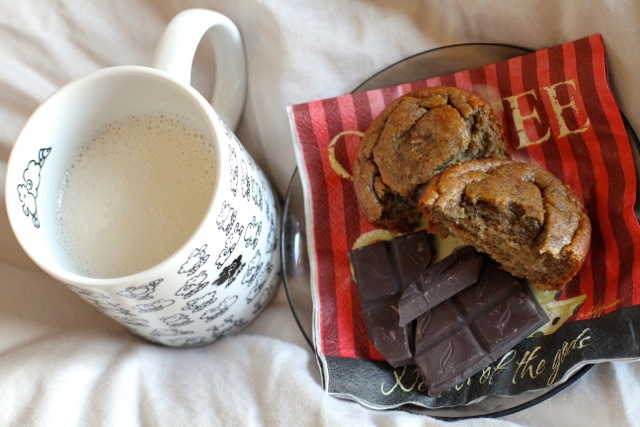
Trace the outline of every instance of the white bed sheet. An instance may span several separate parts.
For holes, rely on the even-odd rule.
[[[148,65],[163,28],[178,11],[193,7],[209,8],[227,14],[239,27],[244,39],[248,63],[249,91],[245,112],[237,133],[283,196],[295,164],[286,106],[349,92],[371,74],[407,56],[439,46],[464,42],[497,42],[539,48],[601,32],[607,49],[613,86],[620,105],[634,128],[640,130],[640,48],[640,3],[634,0],[589,2],[579,0],[523,2],[492,1],[274,0],[106,0],[98,3],[81,0],[0,0],[0,186],[12,145],[31,112],[52,92],[71,80],[101,67],[124,64]],[[282,289],[259,319],[241,333],[206,347],[184,350],[163,348],[138,339],[43,273],[20,250],[9,227],[2,197],[0,213],[0,425],[152,425],[167,426],[192,425],[450,425],[428,417],[399,411],[379,412],[325,394],[319,384],[318,368],[291,315]],[[555,397],[521,412],[498,419],[460,421],[460,425],[587,426],[640,426],[640,362],[600,364]],[[196,62],[195,86],[204,91],[210,87],[206,65],[209,58],[204,48]]]

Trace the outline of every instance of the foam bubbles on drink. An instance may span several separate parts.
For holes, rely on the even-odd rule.
[[[213,141],[183,118],[167,113],[132,115],[111,123],[91,137],[89,141],[81,146],[69,164],[60,190],[57,217],[59,240],[69,258],[70,268],[78,273],[92,277],[116,277],[135,273],[151,267],[166,258],[185,242],[195,230],[206,213],[214,184]]]

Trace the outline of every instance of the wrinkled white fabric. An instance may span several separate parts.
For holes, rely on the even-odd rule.
[[[502,42],[537,49],[601,32],[610,64],[611,82],[622,110],[635,129],[640,129],[640,49],[640,3],[632,0],[585,2],[580,0],[523,2],[440,0],[423,1],[361,0],[113,0],[98,2],[75,0],[0,0],[0,185],[3,181],[10,150],[27,118],[44,99],[67,82],[102,67],[125,64],[150,65],[157,42],[166,24],[179,11],[193,7],[209,8],[230,16],[242,32],[248,64],[248,98],[238,134],[283,197],[295,164],[286,106],[350,92],[370,75],[403,58],[435,47],[464,42]],[[0,426],[79,425],[209,426],[214,425],[380,425],[427,426],[452,425],[429,417],[400,411],[380,412],[326,395],[320,386],[317,365],[292,317],[282,288],[265,312],[243,332],[206,347],[184,350],[164,348],[139,340],[38,269],[21,251],[7,223],[3,189],[0,216]],[[615,425],[640,426],[640,362],[600,364],[558,395],[526,410],[497,419],[464,420],[453,424],[486,426]],[[210,90],[209,53],[203,48],[196,59],[193,85],[204,92]]]

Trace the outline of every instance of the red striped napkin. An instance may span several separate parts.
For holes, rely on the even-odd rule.
[[[368,339],[362,317],[357,288],[352,281],[348,253],[360,236],[374,228],[360,213],[348,174],[356,154],[359,136],[348,131],[364,131],[385,106],[400,95],[420,88],[444,85],[455,86],[478,93],[490,102],[501,116],[513,150],[513,158],[537,164],[549,170],[571,187],[584,202],[592,222],[593,233],[591,250],[581,271],[565,288],[560,300],[586,295],[586,299],[571,321],[592,319],[640,303],[640,228],[633,210],[637,183],[631,148],[624,122],[608,84],[604,44],[599,34],[480,68],[407,84],[293,106],[290,110],[301,172],[311,210],[306,216],[311,220],[308,232],[313,234],[311,253],[317,310],[316,337],[319,351],[326,356],[380,360],[380,356]]]

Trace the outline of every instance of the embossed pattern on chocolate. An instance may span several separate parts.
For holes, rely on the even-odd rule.
[[[405,325],[444,301],[476,282],[480,273],[482,262],[482,255],[470,246],[465,246],[458,249],[448,256],[430,266],[421,273],[419,279],[412,283],[402,294],[398,304],[399,318],[400,325]]]
[[[383,241],[352,250],[350,256],[359,290],[363,314],[368,333],[376,348],[393,367],[405,366],[412,363],[413,351],[413,325],[400,326],[397,305],[401,293],[413,282],[417,280],[422,272],[430,264],[433,254],[433,236],[423,230],[387,241]]]
[[[414,362],[428,389],[428,394],[435,396],[467,379],[501,357],[526,337],[548,321],[548,317],[526,284],[500,268],[493,261],[487,261],[478,282],[438,305],[417,319],[415,333],[415,351]]]

